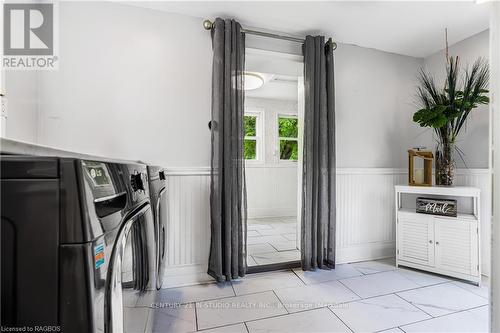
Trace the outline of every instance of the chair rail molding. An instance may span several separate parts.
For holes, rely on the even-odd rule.
[[[399,168],[338,168],[337,173],[337,263],[343,263],[383,258],[395,256],[394,185],[407,184],[407,170]],[[199,283],[212,280],[206,273],[210,240],[210,211],[209,207],[210,191],[210,167],[203,167],[167,168],[167,195],[169,219],[167,223],[167,265],[164,280],[165,287]],[[490,265],[489,247],[491,216],[491,169],[456,169],[456,185],[476,186],[481,189],[481,229],[483,242],[481,252],[483,274],[489,275]]]

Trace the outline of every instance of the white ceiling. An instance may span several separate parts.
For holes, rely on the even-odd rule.
[[[265,84],[261,87],[257,89],[253,90],[248,90],[244,93],[246,97],[264,98],[270,99],[283,100],[297,101],[298,97],[298,88],[297,77],[289,76],[283,76],[271,74],[269,80],[265,80]]]
[[[437,2],[423,1],[379,2],[375,1],[297,2],[274,1],[270,2],[229,1],[223,2],[205,1],[197,2],[134,2],[133,5],[197,17],[212,19],[216,17],[235,18],[245,27],[257,27],[263,30],[282,32],[293,35],[320,34],[333,37],[335,41],[416,57],[425,57],[444,48],[444,28],[448,27],[448,37],[450,45],[487,29],[489,22],[489,4],[478,4],[474,1],[447,1]]]

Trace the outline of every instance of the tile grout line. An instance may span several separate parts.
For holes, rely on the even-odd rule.
[[[234,297],[236,296],[225,296],[216,298],[188,301],[182,302],[184,303],[178,302],[159,302],[162,303],[166,303],[170,305],[188,305],[192,303],[198,303],[214,301],[221,300],[227,298]],[[153,307],[145,305],[144,306],[140,306],[132,307],[133,308],[142,308],[161,309],[165,307]]]
[[[347,263],[347,264],[352,266],[355,270],[361,274],[360,276],[364,276],[369,274],[366,274],[359,269],[354,265],[356,263]],[[372,274],[376,274],[377,273],[372,273]],[[378,273],[380,272],[376,272]]]
[[[334,310],[329,307],[331,306],[327,306],[328,310],[337,318],[353,333],[354,333],[354,330],[349,326],[333,311]]]
[[[350,278],[343,279],[335,279],[318,283],[317,284],[327,283],[334,281],[338,281],[349,290],[350,290],[361,299],[343,303],[349,303],[393,294],[402,299],[406,302],[412,304],[414,307],[431,317],[416,322],[405,324],[404,326],[430,320],[437,318],[468,311],[487,306],[487,304],[454,312],[439,316],[434,317],[425,311],[404,299],[395,293],[420,289],[440,285],[451,284],[455,281],[452,280],[424,286],[419,286],[415,288],[399,291],[388,294],[378,295],[365,298],[361,297],[351,289],[344,284],[341,280],[346,280]],[[275,289],[255,292],[243,295],[237,295],[232,283],[230,281],[233,292],[233,296],[228,296],[191,302],[179,303],[177,304],[187,304],[194,303],[196,308],[196,303],[201,302],[205,302],[213,300],[219,300],[248,295],[253,295],[272,291],[281,303],[284,306],[281,300],[276,294]],[[261,320],[269,318],[284,316],[291,314],[321,309],[322,307],[298,311],[291,313],[284,307],[287,312],[286,314],[252,320],[251,321]],[[293,269],[288,269],[285,271],[291,271],[306,286],[308,286]],[[462,289],[476,296],[481,297],[466,289],[459,286]],[[380,272],[369,274],[370,275],[383,273],[388,271]],[[227,324],[229,325],[217,326],[218,327],[230,326],[235,324]],[[197,312],[195,307],[196,321],[198,316]],[[204,283],[203,285],[209,285],[215,283]],[[174,287],[172,288],[165,288],[165,290],[172,289],[177,289]],[[361,272],[361,276],[368,275]],[[327,306],[329,310],[333,312],[333,310]],[[152,308],[148,306],[143,306],[147,308]],[[400,326],[398,328],[404,331]],[[198,323],[196,323],[197,327],[198,330]],[[347,325],[346,325],[349,329],[351,328]],[[248,329],[246,323],[245,325]]]
[[[484,305],[476,307],[475,307],[458,311],[435,317],[433,317],[421,320],[398,326],[396,327],[406,332],[403,328],[405,326],[407,326],[419,323],[436,319],[452,315],[480,308],[486,306],[490,306],[488,305]]]
[[[297,313],[299,313],[316,310],[320,309],[325,307],[321,307],[297,311],[292,313],[288,313],[288,311],[285,306],[287,313],[279,315],[251,320],[249,322],[262,320],[290,315]],[[449,315],[456,313],[469,311],[474,309],[483,307],[488,305],[482,305],[480,306],[462,310],[448,314],[440,316],[441,317]],[[405,324],[405,325],[409,325],[424,321],[431,320],[438,317],[434,317],[430,316],[431,317],[418,321]],[[247,294],[245,295],[252,295],[266,292],[270,292],[268,290],[263,292],[258,292]],[[389,294],[385,294],[387,295],[382,295],[365,298],[368,299],[382,296],[391,295]],[[222,327],[234,325],[235,323],[221,326],[215,326],[218,327]],[[349,302],[343,302],[348,303],[364,300],[362,297],[362,299]],[[339,318],[350,330],[352,329]],[[273,288],[273,292],[280,301],[281,301],[274,291]],[[419,289],[427,286],[424,286],[413,289]],[[448,282],[443,282],[441,284],[450,283]],[[327,306],[330,311],[333,310]],[[395,295],[400,298],[402,298],[398,295]],[[403,332],[405,331],[399,327]],[[403,299],[405,302],[409,302]],[[229,296],[225,298],[230,298]],[[422,312],[427,313],[422,310]],[[422,309],[417,308],[420,310]],[[391,293],[394,294],[396,293]],[[211,327],[214,328],[216,327]]]
[[[447,284],[448,283],[453,283],[453,280],[437,283],[432,285],[424,286],[419,286],[415,288],[401,290],[385,294],[377,295],[364,298],[359,295],[343,283],[342,281],[367,275],[366,274],[353,277],[350,277],[342,279],[335,279],[312,284],[310,285],[315,285],[327,283],[335,281],[339,282],[344,286],[351,291],[361,299],[363,300],[377,297],[386,296],[392,294],[414,290],[416,290],[428,287]],[[238,295],[236,293],[232,282],[230,282],[233,292],[233,296],[225,296],[213,298],[204,299],[193,301],[179,302],[175,302],[176,304],[183,305],[189,304],[195,302],[207,302],[217,300],[221,300],[227,298],[257,294],[265,292],[273,291],[274,289],[267,290],[254,292]],[[210,285],[214,284],[217,285],[214,281],[193,286]],[[185,287],[181,287],[165,288],[160,290],[165,290],[181,288],[188,288],[192,286],[186,286]],[[311,286],[304,281],[291,269],[294,274],[303,282],[305,286]],[[146,305],[144,306],[137,306],[143,308],[152,308]],[[360,300],[355,300],[344,303],[349,303],[354,302]],[[377,273],[368,274],[371,275],[385,272],[377,272]],[[287,288],[293,288],[292,286]],[[475,295],[479,297],[481,296]],[[471,293],[470,291],[467,292]]]
[[[168,304],[183,305],[187,305],[191,303],[201,303],[205,302],[218,301],[228,298],[236,297],[241,296],[246,296],[244,295],[234,295],[230,296],[225,296],[207,299],[204,299],[192,301],[187,301],[183,303],[179,302],[174,302]],[[259,292],[255,292],[254,294],[261,293]],[[149,306],[145,306],[143,307],[147,307]]]
[[[195,326],[197,332],[199,330],[198,321],[198,317],[197,304],[195,301],[194,305],[195,317]]]
[[[274,292],[274,290],[265,290],[267,291],[262,291],[241,295],[239,295],[222,298],[214,299],[215,300],[221,300],[226,298],[239,297],[251,295],[261,294],[273,292],[274,296],[275,294],[276,296],[287,312],[287,313],[282,314],[269,317],[265,317],[253,320],[249,320],[249,322],[259,320],[270,318],[279,317],[287,315],[292,313],[289,313],[281,302],[281,301]],[[241,323],[246,323],[244,322],[239,322],[235,323],[227,324],[219,326],[215,326],[203,329],[204,330],[229,326]],[[304,310],[306,311],[313,310],[315,309],[307,309],[309,310]],[[199,301],[202,302],[206,302],[204,301]],[[303,312],[305,311],[301,311],[299,312]],[[195,302],[198,303],[200,302]]]
[[[426,286],[420,286],[416,288],[402,290],[385,294],[378,295],[367,297],[362,297],[355,292],[341,281],[346,280],[351,278],[346,278],[344,279],[337,279],[316,283],[314,285],[329,283],[335,281],[339,282],[349,290],[359,297],[359,299],[345,302],[343,303],[350,303],[362,300],[368,300],[373,298],[385,296],[401,292],[411,291],[412,290],[416,290],[428,287],[433,286],[450,283],[453,281],[447,281],[432,285]],[[230,296],[219,297],[211,299],[199,300],[194,302],[207,302],[215,300],[221,300],[227,298],[237,297],[242,296],[253,295],[268,292],[274,292],[275,289],[264,290],[242,294],[237,294],[231,281],[230,283],[233,290],[234,295]],[[307,284],[291,269],[294,274],[303,282],[305,286],[311,286]],[[183,303],[177,303],[183,305],[188,304],[193,302],[187,302]],[[285,288],[277,288],[280,289],[284,289],[293,288],[295,287],[289,287]],[[378,274],[377,272],[372,274]],[[272,273],[271,271],[267,273]],[[378,273],[383,273],[382,271]]]
[[[428,315],[432,318],[436,318],[435,317],[426,311],[409,301],[405,299],[401,296],[396,293],[393,294],[398,297],[399,297],[399,298],[407,303],[408,303],[417,309]]]
[[[288,313],[288,312],[282,314],[259,318],[246,321],[239,322],[221,325],[219,326],[212,326],[204,329],[201,331],[212,329],[227,327],[234,325],[241,324],[245,324],[246,327],[248,322],[253,322],[263,320],[281,317],[282,317],[295,314],[293,313]],[[303,312],[310,311],[318,309],[317,308],[313,309],[309,309],[299,312]]]
[[[248,329],[247,323],[259,321],[269,319],[282,317],[311,311],[322,309],[326,307],[329,311],[333,312],[336,317],[338,317],[332,310],[329,306],[325,306],[325,307],[321,307],[309,309],[304,310],[290,313],[283,314],[249,320],[245,322],[240,322],[228,324],[217,326],[208,327],[201,330],[198,332],[202,332],[207,330],[227,327],[239,324],[244,324],[247,329]],[[488,305],[483,305],[476,307],[472,308],[455,312],[437,317],[428,318],[414,322],[412,322],[399,326],[388,328],[377,332],[382,332],[382,331],[395,328],[399,328],[404,332],[406,332],[401,326],[406,326],[438,318],[447,316],[458,313],[480,308]],[[352,329],[339,318],[344,324],[348,329],[352,331]],[[347,303],[349,302],[344,302]]]
[[[216,329],[224,328],[232,326],[241,324],[245,324],[245,322],[238,322],[234,323],[226,324],[220,326],[216,326],[204,328],[195,332],[204,332],[209,330]]]
[[[326,308],[329,306],[326,306],[322,307],[314,308],[298,311],[290,313],[281,314],[272,316],[249,320],[244,323],[249,323],[258,321],[276,318],[288,316],[292,316],[293,315],[316,310],[322,309],[326,307]],[[224,325],[227,326],[231,326],[229,325]],[[235,325],[233,324],[232,324],[230,325]],[[221,326],[219,327],[224,327],[222,326]]]
[[[353,293],[358,297],[360,298],[358,299],[363,299],[362,297],[353,290],[346,285],[340,280],[337,280],[339,283],[347,289],[351,291]],[[350,302],[356,301],[354,300]]]
[[[449,285],[453,285],[477,297],[479,297],[488,301],[489,304],[489,299],[485,298],[470,291],[464,288],[461,288],[454,283],[455,281],[452,280],[429,285],[425,286],[419,286],[421,287],[411,289],[394,292],[397,296],[405,300],[406,302],[406,299],[405,299],[399,295],[396,294],[405,292],[427,288],[444,285],[449,284]],[[445,315],[438,316],[434,316],[426,312],[426,313],[430,315],[431,317],[436,318],[440,317]],[[426,311],[422,309],[415,305],[414,306],[421,310],[425,312]],[[481,305],[481,306],[470,308],[472,309],[480,307],[485,305]],[[460,311],[451,312],[453,313],[460,312],[464,310],[458,310]]]
[[[307,286],[308,284],[303,280],[302,279],[294,270],[295,269],[290,269],[295,276],[305,285],[303,286]]]
[[[368,300],[379,297],[387,296],[398,293],[404,292],[421,289],[423,288],[446,284],[451,283],[451,281],[443,282],[427,286],[420,286],[416,288],[400,290],[401,291],[395,291],[378,295],[366,297],[362,297],[355,292],[346,285],[340,280],[329,280],[331,281],[327,281],[319,283],[313,284],[315,285],[337,281],[339,282],[349,290],[359,297],[359,299],[343,302],[344,303],[351,303],[360,301],[364,300]],[[345,278],[347,279],[343,279],[341,280],[346,280],[350,278]],[[478,307],[485,306],[486,305],[482,305]],[[409,301],[404,300],[407,302]],[[292,288],[294,287],[289,287]]]
[[[286,307],[283,302],[276,293],[274,289],[272,291],[275,296],[283,307],[287,313],[287,314],[291,314],[290,313]]]
[[[443,282],[426,286],[419,286],[415,288],[405,289],[390,292],[372,296],[366,297],[362,297],[355,293],[355,292],[342,282],[342,280],[346,280],[351,278],[345,278],[347,279],[338,280],[340,283],[357,295],[363,300],[366,300],[378,297],[387,296],[392,294],[399,293],[416,290],[425,288],[444,284],[451,283],[451,281]],[[354,301],[349,301],[349,303],[352,302],[359,301],[357,300],[352,300]]]
[[[231,287],[233,291],[234,296],[237,296],[233,283],[233,281],[230,281]]]

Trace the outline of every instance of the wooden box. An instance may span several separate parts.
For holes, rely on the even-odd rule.
[[[413,186],[432,186],[432,171],[433,157],[433,153],[429,151],[425,151],[418,149],[409,149],[408,152],[408,185]],[[414,165],[414,159],[417,158],[423,159],[424,163],[424,170],[423,168],[424,175],[424,179],[420,182],[416,181]]]

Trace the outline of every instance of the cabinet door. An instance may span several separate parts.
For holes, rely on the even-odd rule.
[[[478,244],[477,221],[456,219],[435,218],[435,235],[436,267],[443,270],[470,275],[478,276]]]
[[[433,242],[434,236],[434,230],[432,217],[424,215],[410,214],[401,214],[398,218],[398,259],[423,265],[432,266],[434,265],[434,246]]]

